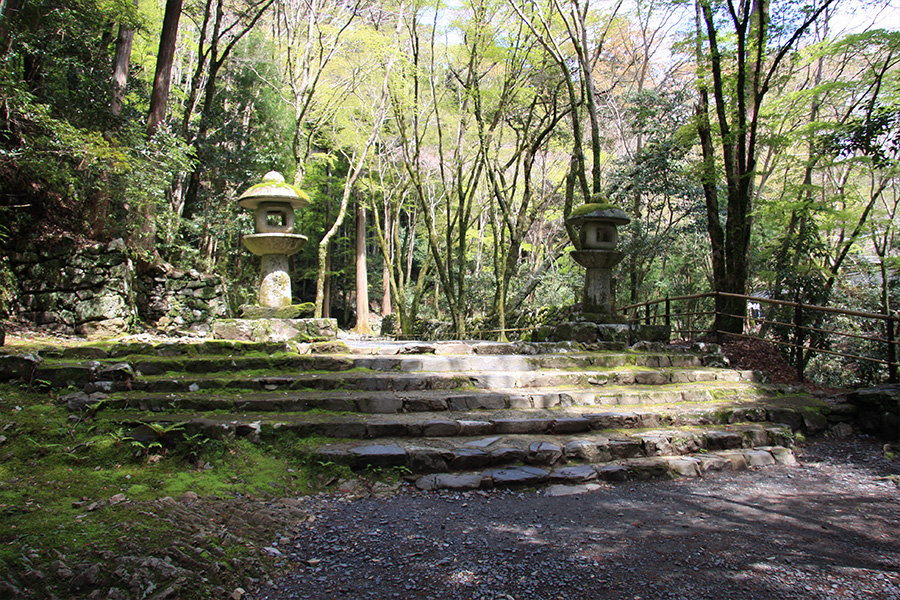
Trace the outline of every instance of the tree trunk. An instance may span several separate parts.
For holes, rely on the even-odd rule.
[[[355,333],[368,335],[372,333],[369,323],[369,304],[366,251],[366,216],[365,205],[361,197],[357,197],[356,224],[356,325],[354,329]]]
[[[385,206],[385,233],[384,237],[386,245],[385,252],[385,256],[383,260],[382,279],[382,286],[383,290],[382,297],[381,314],[384,316],[392,314],[390,283],[390,271],[394,248],[393,242],[394,238],[394,223],[389,206]]]
[[[171,80],[171,76],[178,31],[178,26],[182,10],[183,0],[167,0],[161,33],[155,73],[151,95],[147,126],[147,136],[153,136],[166,115],[167,102]]]
[[[129,70],[129,66],[132,49],[134,33],[134,29],[123,24],[119,26],[115,53],[113,63],[113,93],[110,106],[111,112],[115,115],[120,115],[123,105]],[[138,5],[138,0],[134,0],[135,9]]]

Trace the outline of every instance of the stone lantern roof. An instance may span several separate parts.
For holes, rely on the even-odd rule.
[[[623,225],[629,223],[631,219],[626,212],[612,204],[606,203],[588,203],[574,209],[566,221],[573,226],[579,226],[589,222],[605,222],[617,225]]]
[[[290,204],[293,209],[299,209],[308,205],[309,197],[306,193],[292,185],[285,182],[284,178],[280,173],[273,171],[265,175],[262,182],[247,189],[238,199],[239,206],[254,210],[262,203],[268,202]]]

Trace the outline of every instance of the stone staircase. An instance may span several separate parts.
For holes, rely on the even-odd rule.
[[[106,418],[119,421],[136,440],[158,440],[161,430],[177,436],[246,437],[255,442],[275,434],[309,438],[312,460],[349,465],[354,470],[398,468],[421,489],[468,489],[551,484],[590,487],[595,480],[619,481],[635,478],[683,476],[697,477],[710,470],[747,468],[795,461],[789,446],[796,432],[815,433],[825,428],[821,402],[802,391],[765,383],[759,374],[725,368],[723,358],[710,348],[677,348],[647,345],[641,350],[588,350],[576,344],[410,343],[349,341],[349,345],[302,345],[210,341],[194,343],[92,345],[40,351],[39,355],[0,357],[0,378],[15,373],[39,386],[70,389],[61,396],[72,411],[102,410]]]

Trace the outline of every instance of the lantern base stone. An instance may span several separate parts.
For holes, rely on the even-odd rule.
[[[331,341],[337,338],[337,323],[335,319],[295,319],[259,318],[257,319],[225,319],[215,322],[213,326],[213,338],[220,339],[254,342],[283,342],[287,341],[308,342]]]

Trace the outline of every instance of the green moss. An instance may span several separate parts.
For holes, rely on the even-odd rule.
[[[264,182],[251,186],[245,191],[243,195],[246,195],[255,190],[258,190],[264,188],[272,188],[289,190],[296,194],[300,198],[309,201],[310,197],[305,191],[300,188],[286,182],[263,181]]]
[[[570,217],[584,215],[592,212],[619,209],[616,205],[609,203],[588,203],[577,207],[572,210]]]

